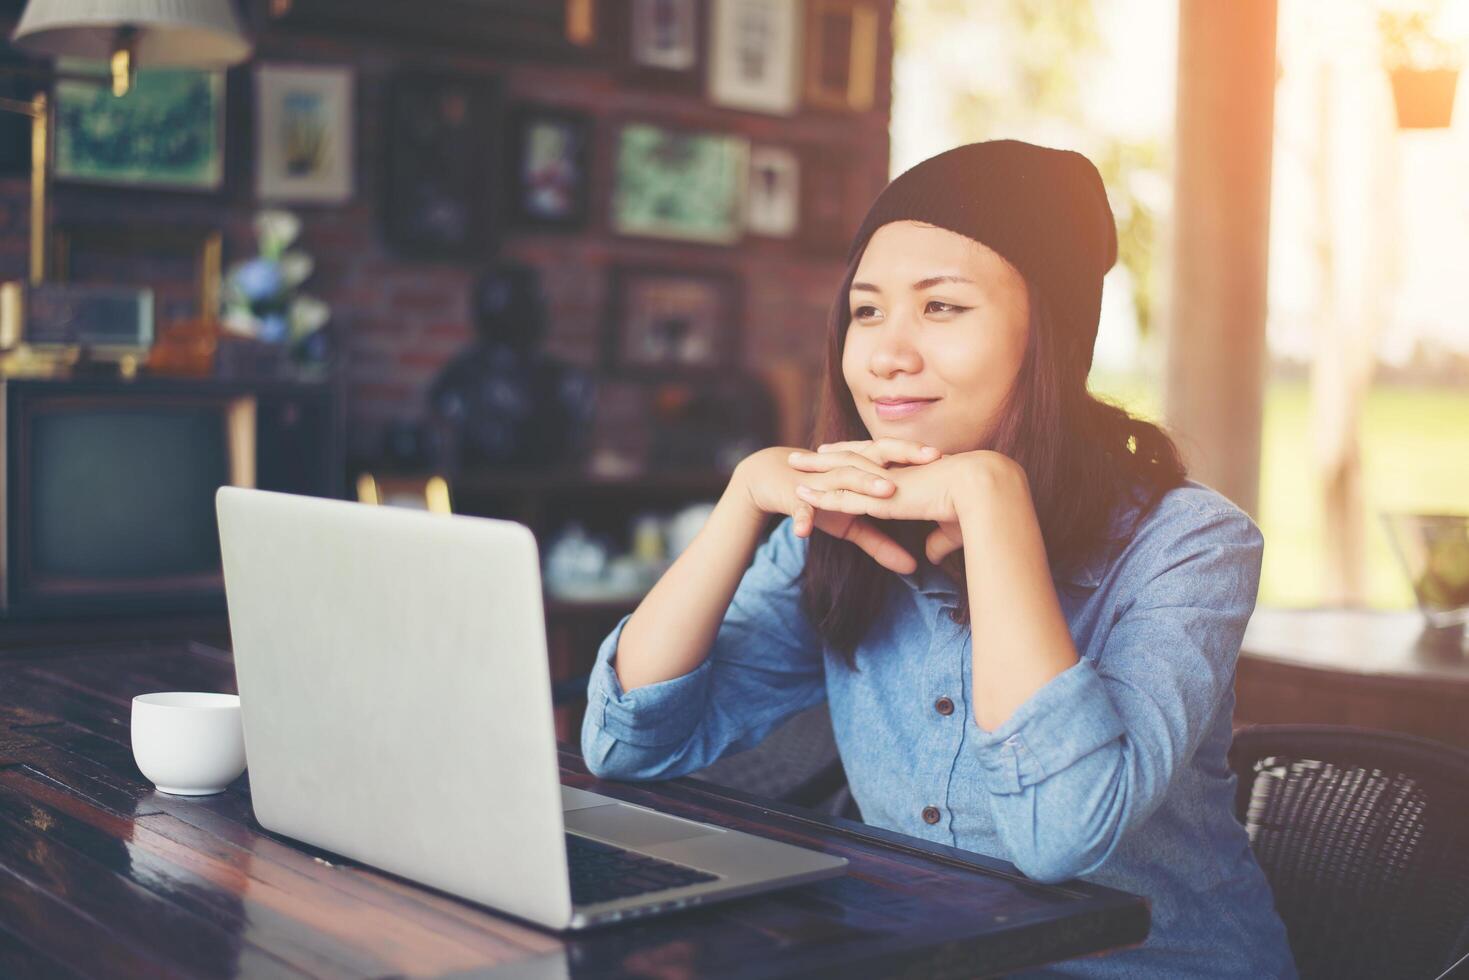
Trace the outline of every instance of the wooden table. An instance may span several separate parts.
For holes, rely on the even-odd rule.
[[[1420,613],[1343,609],[1267,609],[1258,609],[1246,630],[1237,672],[1236,723],[1320,723],[1354,725],[1418,735],[1469,748],[1469,654],[1462,631],[1425,630]]]
[[[247,774],[219,796],[190,799],[157,794],[136,769],[129,745],[130,700],[135,694],[161,690],[235,691],[230,654],[204,644],[176,641],[0,651],[0,976],[210,977],[507,976],[982,976],[1139,943],[1148,933],[1148,904],[1138,897],[1083,883],[1049,887],[1031,883],[1002,861],[799,809],[774,805],[688,778],[650,785],[600,781],[587,774],[576,751],[563,744],[560,761],[566,783],[844,856],[852,862],[846,877],[584,933],[556,934],[262,830],[252,817]]]

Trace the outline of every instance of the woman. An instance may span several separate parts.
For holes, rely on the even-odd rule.
[[[758,742],[783,719],[826,698],[852,792],[866,822],[1009,860],[1041,882],[1083,878],[1147,896],[1154,915],[1149,940],[1137,950],[1052,966],[1052,975],[1099,977],[1288,977],[1296,975],[1266,880],[1232,811],[1234,781],[1228,767],[1235,658],[1256,598],[1263,539],[1250,519],[1217,493],[1187,478],[1173,443],[1159,430],[1086,392],[1104,274],[1117,258],[1115,226],[1097,170],[1081,155],[1008,140],[962,146],[921,163],[887,185],[861,225],[829,324],[828,368],[816,452],[771,447],[742,460],[703,531],[600,647],[581,739],[587,764],[597,776],[645,780],[684,774]],[[787,515],[762,544],[768,515]]]

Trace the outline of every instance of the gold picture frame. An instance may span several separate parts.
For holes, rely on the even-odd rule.
[[[875,105],[879,16],[878,6],[871,0],[807,0],[804,37],[803,84],[805,102],[812,107],[841,111],[865,112]]]
[[[57,282],[77,281],[77,269],[94,259],[102,263],[115,258],[120,268],[102,277],[111,281],[153,287],[157,296],[156,309],[160,326],[173,319],[196,318],[211,320],[218,318],[221,297],[223,237],[221,230],[210,228],[193,228],[165,225],[65,223],[52,228],[50,278]],[[182,274],[174,283],[174,290],[166,283],[133,281],[125,268],[129,259],[136,261],[137,256],[146,256],[151,263],[173,260],[182,268],[188,265],[192,270],[192,291],[197,308],[193,310],[169,310],[169,293],[182,294]]]

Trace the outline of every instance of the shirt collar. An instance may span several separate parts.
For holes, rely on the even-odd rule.
[[[916,573],[899,574],[899,578],[915,591],[929,597],[957,598],[959,591],[957,585],[949,575],[925,559],[921,559]]]

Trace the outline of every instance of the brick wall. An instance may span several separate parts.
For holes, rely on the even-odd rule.
[[[576,234],[504,230],[499,235],[499,256],[539,267],[549,303],[548,351],[589,367],[599,358],[609,266],[618,263],[732,271],[744,282],[742,345],[746,365],[756,369],[786,357],[814,366],[819,363],[824,317],[843,268],[840,257],[813,255],[793,241],[749,237],[733,247],[702,246],[614,236],[608,227],[612,146],[618,120],[641,119],[743,134],[754,141],[842,157],[851,165],[853,224],[887,179],[892,10],[885,2],[881,19],[877,106],[861,115],[804,109],[790,118],[742,112],[711,105],[698,96],[629,87],[611,66],[527,62],[438,47],[267,30],[257,41],[256,61],[349,64],[357,71],[356,197],[345,206],[289,206],[304,219],[303,246],[318,262],[308,289],[330,303],[346,359],[349,449],[371,454],[386,420],[421,416],[425,386],[435,373],[472,335],[467,292],[479,269],[478,263],[412,260],[393,253],[380,231],[379,213],[387,84],[395,69],[415,68],[495,75],[501,82],[506,106],[520,101],[587,112],[596,122],[590,223]],[[53,190],[55,220],[209,224],[225,231],[225,263],[254,253],[251,82],[248,65],[230,72],[226,132],[226,187],[218,194],[165,193],[59,185]],[[0,276],[9,279],[25,275],[29,213],[28,182],[24,177],[0,177]]]

